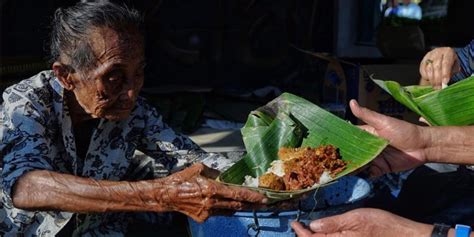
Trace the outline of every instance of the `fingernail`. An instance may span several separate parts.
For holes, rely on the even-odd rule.
[[[315,232],[323,230],[322,229],[322,225],[320,221],[314,221],[310,223],[310,226],[311,230],[315,231]]]

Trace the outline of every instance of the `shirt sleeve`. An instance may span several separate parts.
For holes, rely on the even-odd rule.
[[[201,162],[210,167],[220,170],[227,168],[231,165],[229,159],[218,153],[208,153],[203,150],[188,137],[175,131],[165,123],[163,122],[162,117],[155,108],[145,103],[144,107],[146,112],[145,121],[144,137],[141,142],[137,147],[137,149],[149,156],[172,172],[185,168],[196,162]]]
[[[460,64],[461,70],[460,72],[454,75],[453,74],[452,80],[454,81],[458,81],[466,78],[471,76],[474,72],[474,40],[472,40],[469,45],[463,48],[455,48],[456,53],[457,53]]]
[[[36,170],[52,170],[51,159],[48,155],[50,154],[51,141],[46,134],[46,116],[42,116],[38,108],[39,104],[20,95],[13,90],[7,90],[10,92],[5,92],[3,96],[4,100],[4,107],[1,115],[3,124],[0,128],[0,157],[3,157],[2,183],[5,193],[10,195],[15,182],[24,174],[29,171]]]

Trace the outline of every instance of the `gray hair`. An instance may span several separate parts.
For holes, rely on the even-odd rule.
[[[51,61],[58,61],[61,55],[67,56],[71,61],[71,66],[76,69],[82,70],[89,69],[97,62],[87,39],[91,29],[101,27],[108,27],[122,34],[133,34],[128,29],[132,27],[142,32],[142,18],[137,10],[128,8],[124,5],[119,5],[106,1],[82,1],[68,8],[60,8],[56,10],[52,24],[50,47]]]

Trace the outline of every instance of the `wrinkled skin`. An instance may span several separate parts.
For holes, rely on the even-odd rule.
[[[424,148],[427,146],[426,141],[421,130],[421,127],[407,122],[383,115],[359,106],[355,100],[350,101],[350,107],[354,115],[366,123],[367,124],[359,127],[375,135],[389,140],[390,144],[374,161],[370,163],[369,172],[372,176],[379,176],[391,172],[397,172],[407,170],[423,164],[426,162],[426,157]]]
[[[218,176],[219,172],[201,164],[196,164],[189,168],[165,178],[165,191],[157,197],[169,204],[169,209],[181,212],[189,216],[200,223],[205,220],[211,215],[217,213],[222,213],[223,209],[238,210],[249,209],[257,204],[261,204],[266,202],[266,198],[262,194],[248,190],[243,188],[226,186],[213,180]]]
[[[377,237],[381,236],[388,237],[394,237],[405,236],[416,237],[431,236],[433,226],[416,222],[410,220],[379,209],[362,208],[360,209],[356,209],[343,214],[316,220],[310,223],[309,228],[305,228],[301,223],[295,222],[291,223],[291,226],[299,237]],[[449,234],[453,234],[453,229],[451,229]]]
[[[120,34],[109,28],[98,28],[91,31],[89,44],[97,61],[95,66],[90,69],[77,69],[71,70],[66,67],[71,61],[65,56],[61,56],[61,61],[53,63],[53,70],[65,89],[69,92],[66,95],[67,102],[71,109],[73,122],[79,122],[86,119],[97,118],[103,118],[111,120],[118,120],[127,118],[134,106],[139,92],[143,85],[144,75],[144,56],[143,39],[130,28],[131,34],[136,36],[125,36]]]
[[[427,53],[424,57],[420,64],[419,70],[422,78],[419,84],[426,85],[431,85],[435,89],[441,89],[443,84],[447,85],[451,77],[456,73],[460,71],[460,66],[458,57],[454,49],[447,47],[442,47],[440,48],[436,48]]]
[[[154,211],[158,212],[177,211],[185,214],[199,222],[205,221],[210,215],[263,205],[267,200],[262,194],[242,188],[230,187],[212,180],[219,173],[199,163],[165,178],[159,179],[133,182],[119,181],[96,180],[89,178],[83,178],[71,175],[41,170],[28,172],[19,179],[14,189],[13,203],[18,208],[30,210],[59,210],[78,213],[93,212],[132,211]]]
[[[386,173],[402,171],[411,169],[428,162],[473,165],[474,161],[472,155],[474,152],[474,126],[439,126],[433,127],[419,126],[397,119],[377,113],[366,108],[360,107],[354,99],[349,104],[354,115],[366,123],[361,128],[377,136],[387,139],[391,144],[373,161],[368,165],[371,176],[379,176]]]

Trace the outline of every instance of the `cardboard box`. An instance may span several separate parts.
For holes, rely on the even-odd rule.
[[[414,85],[418,85],[420,77],[418,64],[384,64],[382,65],[361,65],[360,69],[359,84],[359,89],[358,100],[360,104],[370,109],[381,113],[390,116],[406,121],[417,124],[422,124],[418,121],[419,116],[398,102],[390,95],[370,80],[369,74],[370,75],[377,79],[397,81],[403,86]]]

